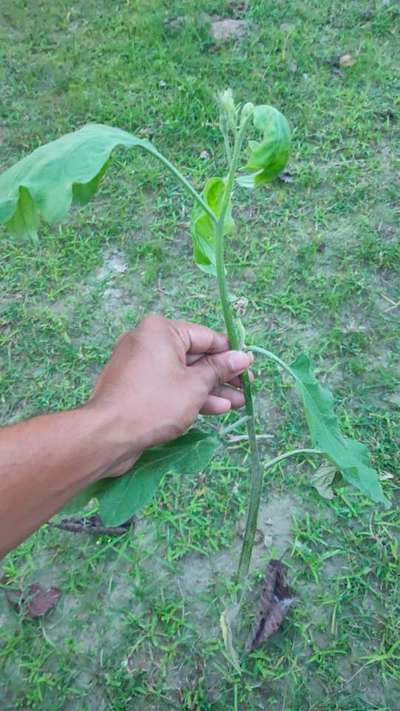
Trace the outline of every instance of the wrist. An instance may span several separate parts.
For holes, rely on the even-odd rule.
[[[132,424],[127,433],[126,420],[120,413],[110,406],[105,406],[93,398],[79,408],[86,420],[85,425],[88,429],[99,460],[99,465],[96,480],[123,473],[128,470],[141,455],[145,446],[143,437],[140,430],[140,422],[138,417],[136,424]]]

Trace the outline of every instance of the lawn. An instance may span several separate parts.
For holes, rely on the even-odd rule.
[[[0,0],[0,162],[2,170],[42,143],[89,122],[108,123],[149,138],[201,189],[207,176],[224,172],[214,96],[229,84],[239,100],[274,104],[286,114],[294,133],[288,177],[254,193],[237,190],[236,231],[227,250],[228,269],[252,340],[290,359],[304,349],[313,359],[320,379],[335,391],[339,418],[346,433],[367,443],[393,508],[386,512],[350,489],[340,489],[333,500],[321,499],[310,483],[314,462],[292,463],[273,470],[267,477],[251,574],[257,584],[270,558],[283,556],[297,600],[281,628],[262,648],[244,658],[242,675],[235,670],[224,652],[218,618],[232,596],[231,574],[236,570],[247,494],[246,442],[236,441],[199,476],[166,476],[157,499],[141,514],[133,530],[120,538],[74,534],[45,526],[0,563],[0,588],[26,588],[32,581],[59,587],[62,594],[56,609],[40,620],[23,619],[0,592],[0,709],[78,710],[291,711],[396,711],[400,708],[399,460],[400,428],[400,360],[399,119],[400,9],[396,0],[257,0],[246,2],[219,0],[76,0],[72,5],[62,0]],[[190,202],[160,165],[145,156],[117,151],[97,197],[85,209],[75,209],[61,226],[42,228],[39,244],[12,239],[3,229],[0,244],[0,412],[3,425],[40,412],[74,407],[85,400],[117,337],[150,310],[222,328],[214,281],[191,266]],[[309,442],[299,403],[271,364],[256,360],[258,429],[265,458]],[[222,42],[213,39],[211,24],[216,17],[247,21],[245,35]]]

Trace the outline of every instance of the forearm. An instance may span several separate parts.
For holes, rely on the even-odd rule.
[[[108,433],[112,430],[110,420],[100,411],[86,406],[72,411],[39,416],[18,424],[0,429],[0,558],[58,511],[67,501],[80,491],[103,476],[118,459],[118,449]]]

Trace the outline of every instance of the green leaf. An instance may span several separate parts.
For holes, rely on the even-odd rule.
[[[272,106],[264,105],[255,106],[253,117],[253,122],[256,129],[263,134],[261,142],[249,141],[250,155],[246,168],[254,172],[249,175],[239,176],[236,181],[243,187],[252,188],[271,181],[280,174],[285,167],[289,158],[290,142],[290,128],[284,115]]]
[[[91,485],[78,494],[65,504],[60,513],[67,514],[71,514],[79,512],[89,503],[92,499],[97,497],[97,494],[101,487],[102,482],[96,482]]]
[[[313,374],[311,363],[307,356],[302,353],[290,367],[290,369],[296,380],[297,386],[303,400],[306,418],[314,447],[323,451],[338,468],[347,482],[353,485],[375,502],[384,504],[388,508],[391,504],[384,495],[376,470],[369,466],[369,452],[365,445],[354,440],[346,437],[340,432],[333,406],[333,395],[328,389],[320,385]]]
[[[62,220],[73,202],[84,204],[91,198],[108,166],[111,153],[117,146],[140,147],[159,157],[158,152],[151,143],[120,129],[100,124],[89,124],[76,131],[38,148],[0,175],[0,224],[5,224],[11,233],[17,236],[36,235],[40,220],[43,219],[50,223]]]
[[[215,225],[210,217],[197,202],[193,208],[192,217],[192,235],[194,260],[197,265],[201,269],[207,273],[216,275],[216,232]],[[223,178],[215,177],[207,180],[203,193],[203,199],[218,218],[220,217],[226,182]],[[231,212],[231,207],[230,205],[225,215],[224,226],[224,234],[229,234],[234,229],[234,223]]]
[[[128,473],[120,477],[103,480],[96,494],[100,505],[99,514],[106,526],[118,526],[127,520],[151,501],[164,475],[171,472],[186,474],[194,474],[206,466],[219,445],[219,440],[217,436],[192,429],[181,437],[167,444],[147,450]]]

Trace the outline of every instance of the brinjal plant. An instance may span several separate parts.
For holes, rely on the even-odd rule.
[[[302,401],[310,436],[310,447],[285,452],[267,462],[262,461],[258,447],[251,380],[246,372],[241,376],[245,398],[245,420],[248,434],[250,488],[247,518],[237,577],[240,585],[247,579],[255,536],[263,479],[270,468],[292,457],[327,457],[342,484],[353,485],[374,502],[390,505],[382,490],[377,472],[371,467],[366,446],[342,434],[335,414],[332,393],[316,380],[308,355],[300,354],[291,365],[263,347],[247,343],[244,326],[236,313],[229,290],[224,257],[225,246],[234,230],[233,200],[236,190],[260,189],[275,179],[287,165],[290,147],[290,128],[282,112],[269,105],[235,105],[231,90],[227,90],[219,96],[220,126],[226,160],[226,175],[209,178],[200,194],[180,171],[149,142],[121,129],[104,125],[90,124],[38,148],[0,175],[0,220],[15,237],[29,236],[36,241],[40,220],[53,223],[63,219],[72,203],[85,204],[92,198],[109,166],[113,150],[120,146],[145,151],[162,163],[190,195],[194,202],[191,227],[194,261],[199,268],[217,280],[221,310],[232,349],[247,349],[272,361],[292,378]],[[165,473],[194,473],[204,468],[223,443],[223,437],[214,432],[193,428],[173,442],[146,451],[127,474],[119,478],[110,478],[94,485],[75,498],[69,507],[70,511],[80,509],[94,497],[98,500],[100,517],[107,526],[119,526],[151,500]]]

